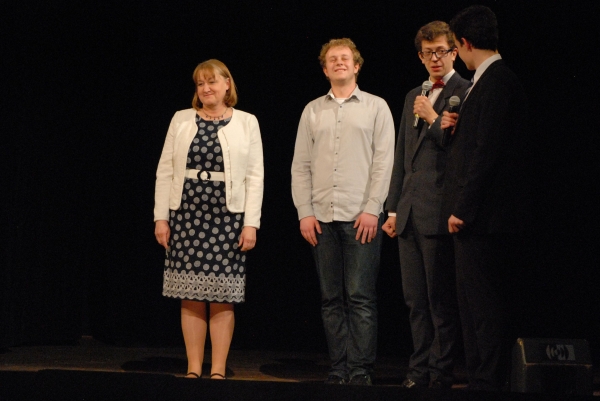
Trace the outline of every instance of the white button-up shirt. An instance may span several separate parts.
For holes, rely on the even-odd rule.
[[[299,123],[292,166],[292,196],[300,219],[313,215],[321,222],[343,221],[355,221],[363,211],[377,216],[382,212],[384,202],[387,196],[393,163],[394,151],[394,129],[393,118],[387,103],[381,98],[359,90],[358,85],[349,98],[340,104],[334,99],[331,89],[327,95],[314,100],[305,107]]]

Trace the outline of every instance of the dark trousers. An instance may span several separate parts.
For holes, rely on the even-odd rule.
[[[414,349],[409,361],[409,369],[408,378],[421,385],[428,385],[430,380],[439,380],[448,384],[452,383],[458,321],[452,236],[448,235],[439,235],[427,236],[420,234],[411,214],[403,232],[398,238],[402,283],[405,301],[410,310],[409,317]]]
[[[511,250],[507,245],[505,235],[478,235],[467,232],[462,232],[454,236],[455,255],[457,275],[457,290],[465,353],[467,374],[470,388],[480,390],[500,390],[505,383],[508,358],[506,331],[506,306],[504,290],[507,284],[506,273],[511,269]]]

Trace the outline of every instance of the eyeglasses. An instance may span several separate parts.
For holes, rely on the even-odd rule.
[[[451,49],[441,50],[437,50],[433,52],[432,51],[418,52],[418,53],[421,58],[425,60],[430,60],[432,57],[434,53],[438,59],[446,57],[446,56],[454,50],[454,48],[449,48]]]

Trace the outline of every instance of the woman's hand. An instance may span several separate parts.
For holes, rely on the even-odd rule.
[[[247,251],[253,249],[256,243],[256,228],[249,226],[244,226],[241,233],[240,238],[238,245],[242,251]]]
[[[157,242],[161,245],[166,249],[168,249],[168,245],[170,234],[170,229],[168,221],[164,220],[157,220],[155,223],[155,235]]]

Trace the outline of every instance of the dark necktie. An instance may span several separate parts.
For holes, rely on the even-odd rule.
[[[465,92],[465,99],[466,97],[470,92],[474,83],[474,77],[472,77],[470,81],[469,85]]]
[[[474,83],[474,77],[472,77],[468,86],[466,90],[462,101],[459,107],[459,114],[462,109],[465,102],[471,90]]]

